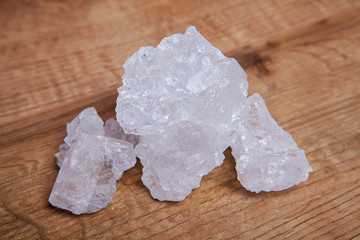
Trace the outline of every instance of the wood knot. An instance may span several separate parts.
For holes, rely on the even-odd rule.
[[[268,65],[266,64],[272,60],[267,56],[261,56],[260,53],[256,52],[252,52],[250,53],[249,53],[241,55],[235,55],[234,57],[240,64],[244,69],[249,69],[253,68],[257,70],[260,73],[266,75],[270,74],[270,72],[266,65]]]
[[[279,43],[274,41],[268,41],[266,44],[268,48],[272,49],[275,48],[279,46]]]
[[[328,23],[328,19],[323,19],[319,21],[316,23],[319,25],[326,25]]]

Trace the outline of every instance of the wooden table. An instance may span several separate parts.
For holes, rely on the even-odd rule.
[[[0,239],[92,239],[172,239],[273,239],[315,239],[343,239],[360,238],[360,15],[360,1],[269,0],[265,1],[143,1],[30,1],[0,1],[0,167]],[[285,191],[255,194],[245,190],[236,179],[235,162],[228,148],[224,164],[202,179],[200,188],[194,190],[182,203],[160,202],[152,198],[140,180],[142,168],[140,163],[126,173],[118,183],[115,197],[106,208],[96,213],[78,216],[51,206],[47,201],[58,171],[54,155],[66,134],[65,125],[86,107],[95,106],[103,119],[115,116],[116,89],[121,85],[122,65],[128,57],[142,46],[156,46],[162,38],[185,30],[190,25],[194,25],[214,45],[228,56],[236,58],[248,73],[249,93],[259,92],[264,98],[272,115],[285,130],[290,132],[300,147],[305,149],[314,171],[306,182]]]

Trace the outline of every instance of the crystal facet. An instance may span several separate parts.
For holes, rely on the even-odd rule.
[[[238,179],[246,189],[254,192],[267,191],[280,191],[291,187],[307,179],[312,169],[306,158],[304,150],[299,148],[289,133],[283,130],[276,122],[269,113],[265,103],[259,94],[256,93],[248,98],[249,113],[246,119],[242,124],[238,126],[235,141],[231,146],[233,155],[236,160],[236,168],[238,175]]]
[[[105,136],[107,136],[123,140],[131,143],[135,146],[138,144],[139,140],[139,136],[132,134],[125,134],[119,123],[114,119],[110,118],[105,123],[104,129],[105,133]]]
[[[57,159],[56,164],[57,162],[58,167],[61,168],[61,166],[65,158],[68,151],[69,151],[70,147],[68,144],[64,143],[62,143],[59,147],[59,152],[55,154],[55,156]]]
[[[89,108],[85,109],[79,114],[69,123],[67,125],[67,131],[68,135],[64,138],[64,143],[59,146],[59,152],[54,155],[57,159],[57,166],[61,167],[67,152],[70,148],[73,143],[77,140],[78,136],[82,133],[86,133],[90,134],[104,136],[104,130],[103,126],[104,124],[102,120],[98,115],[94,107]]]
[[[144,47],[132,55],[124,64],[123,86],[118,89],[119,93],[116,109],[118,121],[125,132],[140,135],[141,139],[136,151],[143,165],[143,182],[150,189],[152,196],[160,200],[181,200],[190,193],[192,188],[198,187],[201,177],[223,162],[223,152],[231,143],[237,123],[246,117],[246,100],[248,83],[246,79],[247,75],[235,59],[226,57],[206,40],[194,27],[189,27],[184,34],[177,34],[163,39],[157,48]],[[176,137],[175,133],[181,134],[182,138]]]
[[[87,133],[93,135],[105,136],[104,135],[104,131],[103,127],[104,123],[100,117],[98,115],[95,109],[96,108],[91,107],[84,110],[75,118],[69,123],[67,125],[67,131],[68,135],[65,137],[64,142],[70,146],[71,146],[71,144],[75,142],[78,137],[81,133]]]

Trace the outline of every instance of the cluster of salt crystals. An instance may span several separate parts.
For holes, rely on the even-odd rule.
[[[246,74],[236,60],[226,57],[197,32],[194,27],[189,27],[185,34],[176,34],[163,40],[157,48],[149,47],[142,48],[126,61],[124,65],[123,86],[119,88],[116,110],[118,122],[111,118],[104,124],[94,108],[84,109],[67,127],[68,135],[60,146],[56,157],[60,170],[51,194],[49,200],[54,206],[69,210],[76,214],[94,212],[106,206],[114,196],[116,189],[116,180],[120,179],[124,171],[134,166],[136,161],[135,154],[139,157],[143,166],[142,181],[149,189],[153,197],[159,200],[182,201],[194,188],[199,187],[202,177],[224,162],[223,151],[231,145],[235,159],[238,178],[245,188],[253,192],[283,190],[305,181],[312,169],[307,160],[304,151],[299,148],[289,134],[279,127],[268,111],[264,101],[257,93],[247,98],[248,83]]]
[[[268,112],[265,103],[257,93],[247,99],[247,75],[235,59],[225,57],[219,50],[214,47],[193,27],[189,27],[184,34],[177,34],[163,39],[157,48],[144,47],[132,55],[124,64],[123,86],[118,89],[119,94],[116,109],[118,121],[126,133],[140,135],[140,142],[136,147],[135,151],[143,166],[142,181],[149,189],[153,197],[159,200],[181,201],[195,188],[199,186],[201,178],[223,162],[223,151],[230,145],[233,149],[237,164],[238,177],[246,189],[256,192],[285,189],[306,180],[311,169],[303,150],[299,149],[290,135],[279,127]]]
[[[67,125],[67,130],[68,134],[59,148],[59,153],[55,154],[60,170],[48,201],[53,205],[60,208],[69,210],[75,214],[88,213],[95,212],[107,206],[115,194],[116,188],[116,181],[120,179],[124,171],[134,166],[136,162],[134,147],[138,141],[138,136],[125,134],[115,119],[110,119],[104,124],[94,108],[87,108],[81,112],[78,116]]]

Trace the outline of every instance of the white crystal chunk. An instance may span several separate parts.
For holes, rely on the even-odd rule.
[[[57,207],[69,210],[76,214],[96,212],[100,209],[105,207],[114,196],[116,188],[116,180],[120,179],[123,172],[135,165],[136,161],[134,146],[138,140],[138,136],[124,134],[118,123],[112,119],[108,120],[106,126],[103,128],[103,122],[94,108],[86,108],[67,125],[67,136],[64,143],[59,146],[59,152],[55,154],[60,170],[49,199],[50,203]]]
[[[238,179],[246,189],[254,192],[267,191],[278,191],[286,189],[298,184],[301,182],[306,181],[312,169],[307,160],[304,150],[299,148],[289,133],[283,130],[276,122],[269,113],[265,103],[259,94],[256,93],[248,98],[249,113],[244,123],[239,125],[234,143],[231,146],[233,155],[236,160],[236,168],[238,175]]]
[[[49,202],[53,205],[60,208],[68,210],[75,214],[90,213],[95,212],[107,206],[115,194],[116,188],[116,182],[122,175],[124,171],[134,166],[136,162],[135,155],[132,144],[118,139],[108,137],[91,135],[85,133],[81,133],[69,151],[61,167],[49,198]]]
[[[177,34],[163,39],[157,48],[143,47],[132,55],[124,64],[123,86],[118,89],[119,94],[116,107],[117,119],[125,132],[140,135],[158,134],[163,132],[168,125],[182,121],[190,121],[204,126],[208,125],[217,130],[221,136],[227,137],[232,131],[234,124],[243,117],[241,106],[246,102],[248,84],[246,74],[235,59],[225,57],[218,49],[213,46],[193,27],[189,27],[184,34]]]

